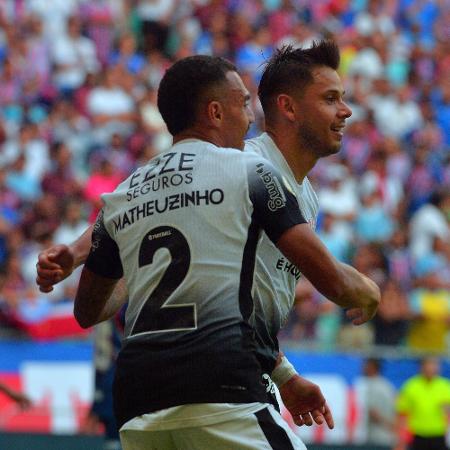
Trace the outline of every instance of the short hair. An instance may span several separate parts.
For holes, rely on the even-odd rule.
[[[189,128],[195,123],[200,102],[205,98],[211,88],[217,87],[226,82],[226,74],[231,71],[237,71],[236,67],[224,58],[204,55],[197,55],[184,58],[178,61],[167,70],[159,85],[157,102],[159,110],[171,134],[175,135]]]
[[[303,89],[313,81],[312,70],[318,66],[327,66],[337,71],[340,61],[340,53],[337,44],[331,40],[323,40],[318,42],[314,41],[310,48],[295,48],[291,45],[285,46],[277,50],[274,54],[268,61],[265,67],[258,89],[258,93],[264,113],[267,115],[274,105],[273,101],[277,95],[284,93],[288,94]]]
[[[380,372],[381,366],[382,364],[380,359],[376,358],[368,358],[365,363],[366,365],[370,365],[375,369],[377,373]]]

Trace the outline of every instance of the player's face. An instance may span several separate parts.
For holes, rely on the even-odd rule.
[[[301,145],[315,152],[318,158],[330,155],[338,152],[340,148],[346,119],[351,116],[352,112],[343,100],[344,91],[342,83],[340,78],[336,71],[326,66],[322,66],[315,68],[312,72],[314,81],[307,86],[303,91],[301,97],[297,98],[296,102],[299,113],[299,128],[298,132]]]
[[[239,75],[235,71],[230,71],[227,75],[228,82],[223,103],[224,116],[223,127],[222,129],[225,146],[239,149],[243,149],[244,145],[244,138],[250,126],[254,121],[254,115],[250,105],[250,95]]]

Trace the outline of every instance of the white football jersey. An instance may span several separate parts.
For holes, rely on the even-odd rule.
[[[259,358],[265,372],[271,373],[278,354],[278,343],[276,337],[280,329],[285,323],[292,308],[294,301],[296,285],[301,275],[297,267],[293,264],[282,254],[264,232],[257,249],[257,257],[255,271],[255,290],[254,294],[255,308],[254,315],[251,320],[257,331]],[[267,133],[264,133],[258,137],[245,142],[245,152],[253,152],[269,160],[278,171],[282,178],[284,184],[296,197],[302,214],[311,227],[315,230],[318,212],[318,198],[309,180],[306,176],[302,184],[297,183],[294,175],[281,152]]]
[[[267,398],[261,379],[261,369],[256,359],[255,333],[249,321],[254,309],[253,295],[256,249],[262,230],[275,242],[286,230],[299,223],[304,223],[295,195],[275,168],[258,154],[217,147],[207,142],[191,139],[176,144],[136,171],[112,193],[103,195],[104,206],[94,228],[91,252],[85,266],[99,275],[110,278],[126,277],[129,295],[124,344],[118,358],[114,390],[116,415],[119,425],[139,415],[180,404],[229,402],[234,403],[266,402]]]

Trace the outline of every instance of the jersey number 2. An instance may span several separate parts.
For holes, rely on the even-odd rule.
[[[181,304],[165,305],[166,301],[170,296],[183,281],[189,269],[191,256],[189,245],[183,234],[178,230],[169,226],[160,226],[149,231],[145,236],[141,244],[139,254],[139,268],[153,264],[153,258],[158,249],[166,248],[170,252],[171,260],[159,283],[149,297],[142,308],[132,330],[132,334],[155,332],[164,332],[191,329],[196,328],[196,313],[195,304],[179,305]]]

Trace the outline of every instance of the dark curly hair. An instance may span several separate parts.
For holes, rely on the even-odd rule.
[[[336,43],[331,40],[324,40],[317,42],[313,42],[312,47],[306,49],[289,46],[285,46],[275,52],[275,53],[268,61],[264,70],[259,86],[258,93],[266,118],[270,115],[276,96],[283,93],[288,94],[300,91],[313,81],[312,70],[318,66],[327,66],[335,70],[339,67],[340,59],[339,49]]]
[[[195,122],[199,105],[209,94],[212,88],[218,87],[226,81],[226,74],[231,71],[236,71],[236,67],[224,58],[204,55],[197,55],[184,58],[178,61],[167,70],[159,85],[158,94],[158,108],[171,134],[175,135],[191,127]]]

